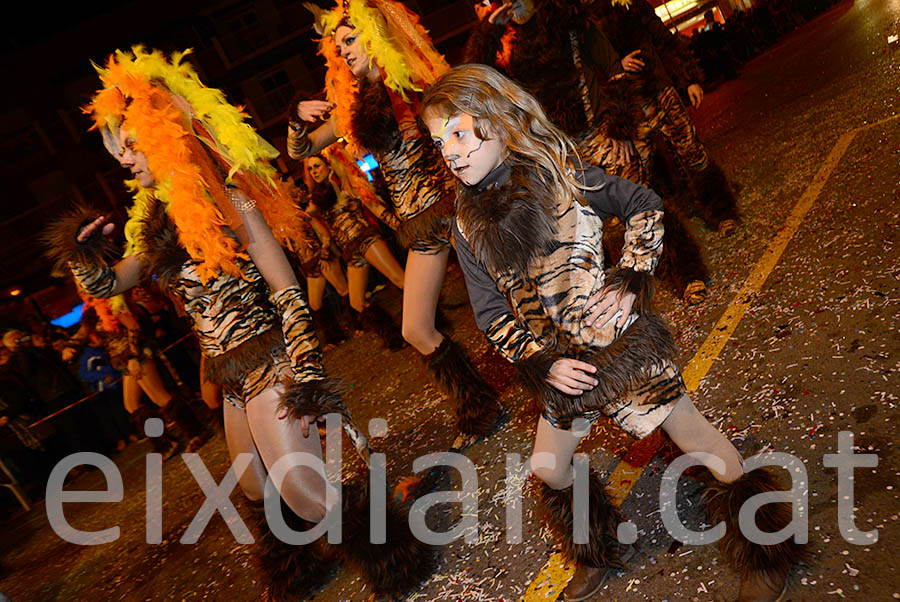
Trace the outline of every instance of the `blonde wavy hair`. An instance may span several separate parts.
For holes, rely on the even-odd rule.
[[[495,135],[509,153],[508,164],[537,167],[538,176],[554,196],[561,211],[567,210],[573,199],[583,202],[581,191],[593,189],[580,185],[575,174],[575,165],[583,167],[574,142],[550,121],[539,102],[528,92],[493,68],[478,64],[456,66],[443,75],[424,92],[421,104],[421,114],[451,117],[464,113],[472,116],[476,135],[484,141]]]

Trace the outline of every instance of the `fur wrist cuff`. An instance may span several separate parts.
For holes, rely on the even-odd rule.
[[[606,288],[632,293],[636,296],[632,311],[641,314],[650,312],[655,291],[655,285],[652,273],[638,271],[628,268],[614,268],[607,271]]]
[[[85,206],[79,206],[73,211],[56,220],[44,233],[42,239],[46,248],[45,255],[54,262],[53,274],[61,276],[68,273],[69,263],[85,267],[107,267],[106,259],[111,253],[111,246],[105,236],[99,232],[83,243],[77,242],[77,237],[81,229],[99,217],[101,212]]]

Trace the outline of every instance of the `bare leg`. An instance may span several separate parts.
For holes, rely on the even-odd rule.
[[[164,384],[153,360],[146,360],[141,362],[134,373],[140,375],[137,381],[141,388],[153,402],[156,405],[162,408],[166,406],[172,399],[172,395],[166,388]],[[135,359],[129,360],[129,371],[139,361]]]
[[[368,282],[369,266],[360,267],[347,265],[347,275],[349,286],[350,303],[353,309],[361,314],[365,308],[365,297],[366,287]]]
[[[238,481],[245,496],[252,501],[258,501],[263,500],[266,477],[266,470],[252,437],[245,411],[238,408],[229,403],[224,403],[224,409],[225,435],[230,458],[232,463],[240,453],[250,453],[253,457],[250,464]]]
[[[743,463],[740,453],[726,437],[706,420],[704,416],[698,411],[687,394],[679,400],[667,419],[663,422],[662,427],[680,449],[686,453],[703,452],[716,456],[725,462],[725,470],[723,474],[707,464],[707,467],[719,481],[730,483],[743,475]]]
[[[130,414],[134,414],[140,408],[142,391],[137,379],[131,375],[127,374],[123,376],[123,401],[125,409]]]
[[[252,437],[261,458],[267,468],[272,467],[282,456],[295,452],[305,452],[321,460],[322,452],[319,436],[317,429],[311,428],[308,438],[302,436],[299,422],[291,419],[280,420],[276,417],[279,410],[280,398],[283,388],[279,386],[267,389],[246,404],[246,415]],[[305,466],[300,466],[290,469],[285,476],[280,488],[281,497],[296,514],[306,520],[317,523],[323,519],[327,513],[326,492],[328,485],[323,473],[313,468]]]
[[[379,239],[369,246],[364,256],[368,262],[386,277],[396,286],[402,290],[404,285],[404,271],[396,259],[392,254],[386,243],[383,239]]]
[[[425,255],[410,251],[407,261],[404,282],[402,329],[403,338],[424,355],[431,354],[441,343],[444,337],[435,327],[435,314],[446,269],[449,253],[448,249],[437,254]]]
[[[337,258],[334,258],[326,262],[321,265],[322,273],[328,281],[335,289],[339,296],[344,297],[348,294],[348,285],[345,275]]]
[[[579,435],[574,434],[572,430],[564,430],[553,427],[545,418],[540,417],[538,423],[531,463],[532,471],[536,477],[553,489],[559,490],[567,488],[572,485],[574,477],[572,458],[575,450],[584,436],[588,434],[589,430]]]
[[[320,277],[306,278],[307,282],[308,300],[309,306],[312,311],[317,311],[322,308],[322,303],[326,281],[325,277],[319,276]]]

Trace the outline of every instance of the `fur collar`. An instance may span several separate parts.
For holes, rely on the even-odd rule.
[[[385,151],[393,147],[397,140],[401,135],[386,88],[380,79],[376,81],[372,81],[367,78],[363,78],[360,83],[351,121],[352,133],[360,145],[371,152]]]
[[[538,178],[534,167],[504,164],[497,168],[477,187],[463,187],[457,199],[457,212],[463,231],[476,258],[493,274],[512,271],[518,274],[526,274],[532,259],[546,255],[555,250],[557,229],[555,216],[556,206],[548,186]]]
[[[188,254],[179,241],[176,229],[174,224],[161,203],[156,203],[152,211],[144,220],[139,235],[142,239],[143,247],[147,251],[141,258],[144,265],[145,276],[149,278],[155,275],[158,279],[160,287],[164,290],[178,278],[183,266],[190,258]]]

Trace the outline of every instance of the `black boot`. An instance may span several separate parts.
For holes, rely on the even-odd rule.
[[[314,321],[317,327],[317,335],[322,345],[334,344],[335,345],[346,340],[346,336],[336,318],[333,311],[326,303],[318,310],[310,310]]]
[[[350,336],[354,336],[358,331],[362,330],[359,318],[359,313],[351,306],[349,299],[349,295],[345,295],[341,298],[342,302],[343,312],[347,320]]]
[[[455,410],[458,429],[461,435],[454,443],[453,449],[461,449],[475,442],[478,438],[490,435],[496,428],[502,419],[504,411],[497,399],[497,394],[476,369],[464,350],[446,335],[438,348],[427,356],[428,368],[443,391],[450,398]]]
[[[280,540],[272,533],[265,515],[263,502],[248,502],[250,527],[255,537],[254,557],[258,568],[267,576],[266,592],[271,602],[283,602],[304,600],[328,582],[335,567],[334,551],[322,537],[307,545],[291,545]],[[281,512],[287,526],[296,531],[305,531],[311,528],[312,524],[300,518],[281,499]]]
[[[576,564],[576,572],[563,594],[565,602],[575,602],[588,599],[599,590],[615,570],[625,568],[623,556],[631,551],[631,547],[620,544],[615,536],[621,519],[618,510],[611,504],[600,477],[591,471],[589,476],[588,521],[588,544],[577,544],[574,540],[573,486],[560,490],[555,490],[543,483],[539,483],[540,493],[540,510],[543,518],[562,544],[563,554]]]
[[[198,420],[189,406],[189,402],[184,398],[178,395],[173,395],[168,404],[160,410],[165,417],[167,422],[174,422],[185,444],[186,452],[190,453],[200,448],[209,438],[208,432]]]
[[[710,277],[701,252],[700,245],[686,226],[686,220],[683,214],[673,201],[666,199],[664,203],[665,210],[663,217],[665,232],[663,250],[657,274],[662,279],[670,283],[674,288],[677,296],[687,305],[699,304],[706,299],[708,293],[705,282]]]
[[[166,420],[156,405],[150,406],[142,404],[136,411],[129,416],[134,428],[140,437],[146,436],[145,424],[148,419],[155,418],[160,420],[163,424],[163,431],[162,435],[154,437],[148,437],[154,452],[161,454],[164,460],[168,460],[178,452],[180,446],[178,440],[169,433],[165,427]]]
[[[693,193],[704,221],[712,228],[717,230],[722,237],[727,237],[735,232],[740,221],[736,197],[726,176],[719,166],[711,160],[702,171],[691,173]]]
[[[396,351],[403,348],[406,344],[402,337],[401,328],[385,310],[376,304],[373,303],[366,307],[364,311],[359,314],[359,319],[364,328],[373,332],[378,335],[385,347],[392,351]]]
[[[731,483],[712,482],[702,496],[712,525],[725,521],[726,533],[719,543],[723,554],[732,566],[741,576],[741,584],[738,602],[773,602],[782,600],[787,589],[787,578],[793,565],[808,560],[808,549],[791,538],[781,543],[769,546],[753,543],[744,537],[739,522],[739,512],[744,503],[757,494],[783,490],[772,468],[762,467],[745,474]],[[755,516],[756,525],[763,533],[775,533],[786,527],[792,520],[792,507],[786,501],[761,505]]]

